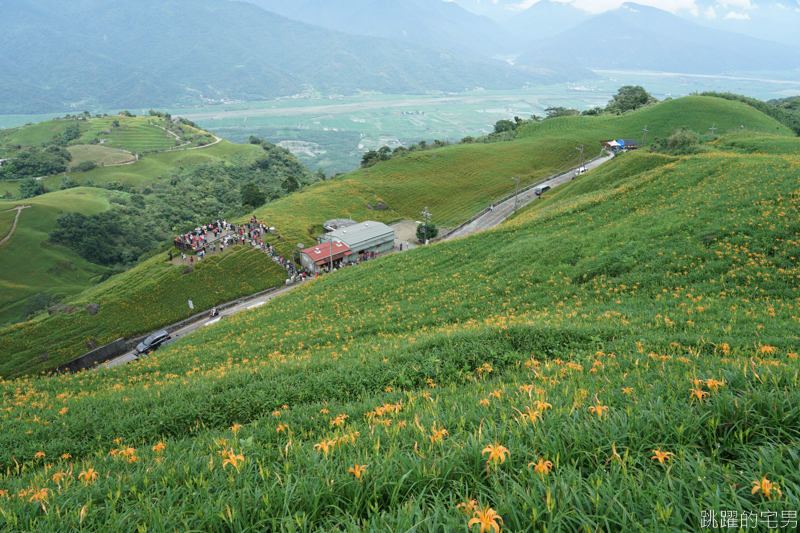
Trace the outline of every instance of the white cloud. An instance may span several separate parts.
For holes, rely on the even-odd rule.
[[[707,10],[704,12],[704,16],[709,20],[714,19],[718,16],[717,15],[715,11],[713,6],[709,6]]]
[[[737,20],[749,20],[750,18],[749,14],[743,13],[739,13],[731,11],[723,18],[726,20],[732,19]]]
[[[667,11],[673,14],[680,10],[686,10],[697,16],[697,6],[695,0],[629,0],[635,3]],[[626,0],[572,0],[568,2],[580,9],[595,14],[619,8]]]
[[[725,8],[738,8],[748,10],[753,9],[757,6],[753,5],[750,0],[720,0],[717,5]]]
[[[775,4],[775,6],[779,8],[784,10],[788,10],[790,11],[791,9],[787,7],[780,3]]]

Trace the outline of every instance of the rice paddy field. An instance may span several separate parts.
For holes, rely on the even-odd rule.
[[[719,149],[687,158],[630,152],[554,190],[501,227],[471,236],[397,254],[309,282],[275,300],[184,338],[148,358],[126,367],[76,375],[0,382],[0,522],[8,530],[65,531],[542,531],[794,531],[800,504],[800,415],[798,306],[800,302],[798,157],[794,153],[744,153]],[[563,120],[529,131],[528,140],[548,129],[559,139],[584,139]],[[752,135],[753,143],[769,143],[767,136]],[[775,136],[777,146],[798,143]]]

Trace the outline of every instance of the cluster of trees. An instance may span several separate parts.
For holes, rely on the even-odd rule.
[[[57,226],[49,236],[51,242],[69,247],[86,259],[96,264],[107,266],[132,264],[143,254],[167,237],[151,230],[151,225],[123,209],[111,209],[104,212],[90,216],[74,212],[64,213],[57,218]]]
[[[362,155],[361,168],[367,168],[373,166],[379,162],[388,160],[393,158],[412,153],[435,149],[451,145],[450,141],[443,141],[435,139],[431,142],[421,140],[408,146],[397,146],[393,150],[386,145],[377,150],[371,150]]]
[[[10,180],[51,175],[66,171],[69,163],[72,159],[71,154],[63,147],[54,144],[43,148],[39,147],[32,147],[18,154],[16,158],[0,167],[0,180]]]
[[[605,108],[597,107],[582,111],[572,108],[556,107],[552,107],[545,109],[546,119],[568,116],[574,116],[581,115],[586,116],[609,115],[618,115],[634,111],[651,104],[658,103],[658,100],[651,95],[641,86],[623,86],[618,89],[618,93],[614,95]]]
[[[68,246],[90,262],[120,269],[129,267],[140,258],[176,236],[222,216],[228,218],[246,214],[267,201],[293,192],[317,180],[318,176],[312,174],[286,150],[258,140],[264,150],[249,158],[234,163],[210,162],[189,168],[179,167],[159,181],[136,187],[126,183],[112,182],[105,184],[104,188],[122,193],[111,197],[112,208],[97,215],[88,216],[77,213],[66,213],[57,219],[57,228],[49,235],[52,242]],[[63,187],[78,186],[77,181],[67,178],[61,182]],[[95,185],[88,179],[86,186]],[[41,182],[30,180],[40,186]]]
[[[149,116],[157,117],[159,118],[163,118],[167,120],[171,120],[171,114],[169,113],[160,112],[150,108],[149,112]]]
[[[700,134],[691,130],[689,127],[685,126],[674,132],[666,139],[654,138],[649,147],[650,151],[664,153],[670,155],[691,155],[701,151],[700,144]]]

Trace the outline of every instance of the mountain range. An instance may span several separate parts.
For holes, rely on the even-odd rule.
[[[597,76],[588,69],[647,70],[712,74],[734,71],[789,70],[800,67],[798,48],[711,28],[661,10],[631,3],[593,16],[568,3],[543,0],[501,22],[469,11],[457,3],[437,0],[254,0],[141,0],[137,3],[101,0],[76,0],[65,3],[52,0],[0,2],[0,18],[5,22],[0,38],[0,92],[0,114],[45,113],[72,109],[174,107],[235,100],[256,101],[304,93],[331,95],[372,91],[390,94],[458,92],[477,88],[500,89],[584,80]],[[504,9],[512,4],[499,0],[492,9]],[[515,67],[497,59],[515,58]]]
[[[792,47],[739,34],[707,28],[661,10],[627,2],[619,8],[595,16],[570,29],[566,30],[518,58],[519,65],[534,64],[544,58],[555,58],[593,69],[651,70],[684,73],[710,74],[746,70],[790,70],[800,67],[800,51]]]
[[[316,90],[326,94],[352,94],[360,90],[399,94],[435,91],[462,91],[475,88],[506,89],[552,81],[547,75],[515,68],[501,62],[480,61],[459,56],[451,51],[413,43],[359,35],[351,35],[289,19],[249,3],[220,0],[142,0],[135,3],[83,0],[66,3],[51,0],[0,2],[0,17],[5,25],[0,37],[0,70],[11,75],[2,76],[0,113],[32,113],[68,109],[71,103],[83,109],[92,105],[128,108],[197,103],[202,99],[261,100]],[[579,75],[591,74],[578,69]]]

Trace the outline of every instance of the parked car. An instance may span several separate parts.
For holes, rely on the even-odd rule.
[[[163,330],[152,334],[138,344],[134,353],[137,358],[141,355],[154,351],[171,339],[171,335],[165,330]]]
[[[538,187],[534,189],[536,196],[539,196],[548,190],[552,189],[551,188],[550,186],[544,186],[542,187]]]

